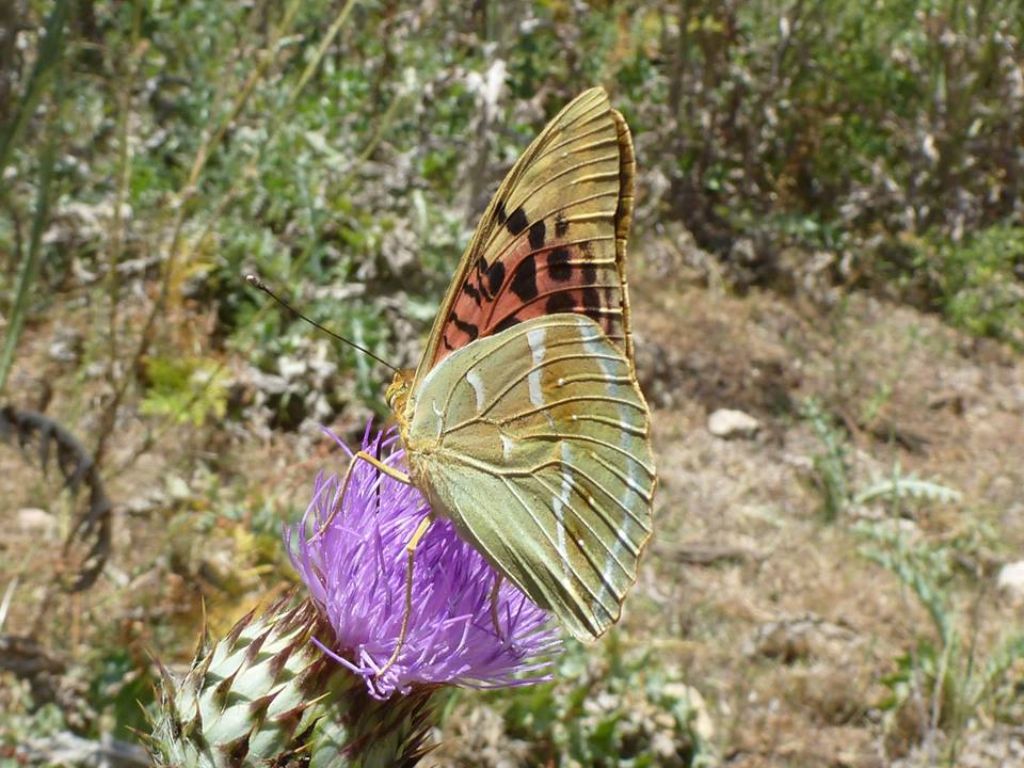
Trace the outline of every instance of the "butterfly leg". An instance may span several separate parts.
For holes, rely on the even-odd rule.
[[[432,525],[433,517],[428,514],[420,523],[412,537],[406,546],[407,562],[404,612],[397,645],[391,656],[381,669],[377,673],[377,678],[390,668],[397,660],[403,647],[408,631],[412,606],[412,597],[414,562],[415,551],[420,541]]]
[[[494,584],[491,591],[490,602],[490,610],[492,622],[496,635],[499,640],[503,639],[499,621],[498,603],[499,589],[503,577],[501,573],[495,572],[495,577]]]
[[[378,470],[402,483],[411,485],[412,481],[408,474],[402,472],[388,465],[376,457],[364,451],[360,450],[354,454],[350,462],[349,468],[346,474],[346,482],[348,479],[348,475],[357,460],[363,460],[377,468]]]
[[[386,464],[376,457],[364,451],[360,450],[351,457],[342,482],[342,490],[340,499],[344,500],[357,461],[361,460],[370,464],[386,475],[405,484],[412,485],[412,480],[408,475]],[[331,524],[342,507],[339,503],[310,539],[315,539],[323,534]]]

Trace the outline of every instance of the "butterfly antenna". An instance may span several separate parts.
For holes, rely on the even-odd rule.
[[[337,340],[346,344],[353,348],[362,352],[394,372],[399,373],[399,369],[366,348],[354,342],[335,333],[296,309],[279,297],[257,276],[249,273],[245,278],[249,284],[265,293],[275,301],[298,317]]]

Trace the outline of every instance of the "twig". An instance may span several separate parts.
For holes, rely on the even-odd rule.
[[[72,593],[86,589],[96,581],[110,553],[111,543],[111,518],[112,504],[108,497],[94,461],[80,442],[65,428],[41,413],[5,406],[0,411],[0,439],[17,443],[24,452],[29,444],[36,440],[40,468],[46,473],[53,453],[69,494],[74,498],[83,484],[89,488],[88,509],[77,519],[68,534],[64,547],[65,556],[69,553],[76,540],[93,540],[79,568],[77,578],[68,588]]]
[[[724,546],[698,543],[673,547],[659,547],[658,553],[667,559],[688,564],[705,566],[715,564],[721,561],[734,561],[744,562],[765,560],[770,555],[739,546]]]

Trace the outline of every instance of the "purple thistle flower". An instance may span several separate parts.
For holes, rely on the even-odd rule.
[[[379,675],[397,645],[404,613],[407,570],[406,546],[429,507],[419,490],[389,477],[365,461],[356,463],[345,498],[340,498],[342,477],[321,472],[315,480],[313,498],[301,522],[284,533],[293,563],[334,630],[335,643],[324,651],[365,679],[371,695],[383,699],[395,692],[406,693],[415,685],[450,684],[484,688],[523,685],[548,679],[545,673],[560,642],[545,613],[505,579],[499,587],[497,601],[498,633],[494,627],[492,593],[497,573],[475,549],[460,539],[449,521],[438,518],[417,546],[413,576],[412,609],[406,640],[395,663]],[[402,467],[403,454],[394,429],[371,436],[368,424],[362,448],[391,466]],[[332,433],[328,432],[350,457],[352,452]]]

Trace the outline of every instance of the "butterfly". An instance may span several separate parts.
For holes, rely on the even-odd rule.
[[[410,590],[415,548],[435,517],[446,518],[493,566],[538,605],[552,612],[577,639],[596,639],[618,620],[625,594],[636,578],[638,561],[652,531],[652,507],[656,476],[650,440],[650,413],[636,381],[624,261],[633,208],[635,160],[629,128],[600,87],[581,93],[548,124],[511,169],[487,208],[444,299],[417,369],[398,372],[385,395],[398,424],[409,474],[357,453],[390,475],[421,489],[432,510],[407,546]],[[412,596],[407,590],[405,623],[392,661],[398,656],[407,625]]]

